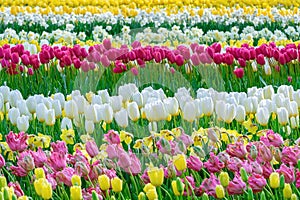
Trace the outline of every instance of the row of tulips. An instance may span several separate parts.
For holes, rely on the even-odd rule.
[[[105,131],[111,128],[133,132],[135,137],[142,137],[163,128],[169,128],[181,126],[190,132],[201,127],[211,127],[216,125],[229,128],[236,127],[238,131],[246,135],[255,135],[261,129],[270,128],[278,132],[286,139],[296,140],[299,136],[299,124],[300,90],[294,91],[293,87],[284,85],[280,86],[275,94],[273,86],[267,86],[263,88],[249,88],[247,93],[243,92],[233,92],[229,93],[216,91],[212,89],[198,89],[196,98],[185,88],[179,88],[172,97],[161,89],[155,90],[151,86],[139,91],[135,84],[126,84],[119,87],[115,95],[109,95],[108,90],[100,90],[96,93],[91,92],[83,94],[77,89],[66,97],[61,93],[55,93],[50,96],[36,95],[24,99],[19,90],[12,90],[6,86],[0,86],[1,130],[5,132],[12,130],[26,132],[34,134],[38,132],[51,136],[54,140],[62,139],[68,144],[72,144],[80,138],[84,140],[89,137],[101,138]]]
[[[98,89],[113,88],[123,75],[130,71],[139,80],[139,73],[147,70],[150,66],[154,66],[153,76],[163,74],[164,76],[171,73],[179,72],[191,83],[191,87],[195,90],[201,87],[213,87],[206,82],[202,83],[208,75],[213,80],[219,79],[226,80],[224,84],[227,91],[244,91],[249,87],[255,86],[262,87],[268,84],[276,85],[285,84],[290,84],[299,89],[300,82],[298,75],[299,46],[293,43],[288,44],[284,47],[279,47],[273,42],[256,47],[251,47],[247,44],[243,44],[241,48],[231,47],[222,47],[220,43],[215,43],[210,46],[201,45],[194,43],[189,46],[180,45],[175,49],[162,46],[141,46],[140,42],[136,41],[131,44],[131,48],[124,44],[119,48],[112,47],[112,43],[109,39],[105,39],[102,44],[82,47],[79,44],[72,47],[62,46],[63,47],[43,45],[38,54],[31,54],[27,46],[20,44],[14,46],[6,45],[0,48],[0,54],[2,70],[0,73],[2,85],[6,82],[10,87],[20,89],[25,96],[29,94],[33,91],[40,93],[48,92],[52,93],[55,88],[65,94],[69,93],[74,89],[74,83],[77,77],[82,77],[90,74],[96,81],[96,86]],[[28,84],[33,90],[27,90]],[[36,84],[37,79],[41,84]],[[20,88],[21,85],[27,88]],[[111,80],[109,83],[105,80]]]
[[[104,136],[105,143],[99,148],[94,140],[90,139],[83,144],[67,145],[64,141],[48,142],[48,146],[31,146],[31,137],[24,132],[16,133],[10,132],[6,137],[6,142],[2,142],[2,153],[0,157],[1,176],[0,181],[1,192],[0,197],[5,200],[14,199],[68,199],[72,200],[125,199],[153,200],[158,199],[237,199],[288,199],[297,200],[300,194],[300,150],[298,145],[292,146],[279,135],[271,130],[263,130],[260,139],[256,141],[243,139],[236,130],[228,130],[216,128],[202,129],[193,132],[192,136],[187,135],[182,128],[175,128],[171,130],[163,130],[159,133],[154,133],[150,136],[135,141],[129,132],[109,130]],[[224,145],[221,138],[235,132],[237,142]],[[195,136],[201,139],[195,141]]]

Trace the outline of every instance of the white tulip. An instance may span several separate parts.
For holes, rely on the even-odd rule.
[[[117,111],[121,110],[122,106],[123,97],[121,96],[113,96],[111,97],[110,98],[110,104],[113,110],[113,112],[117,112]]]
[[[143,95],[139,92],[138,91],[134,93],[133,93],[131,97],[131,100],[137,103],[137,104],[139,108],[143,107],[144,103],[143,99]]]
[[[244,106],[240,105],[239,104],[236,108],[236,114],[235,118],[237,122],[241,122],[240,123],[245,121],[246,113]]]
[[[235,117],[236,113],[236,108],[234,104],[226,104],[225,109],[224,121],[227,123],[231,123]]]
[[[174,116],[178,115],[179,111],[179,104],[176,98],[174,97],[171,97],[164,99],[163,102],[165,106],[166,110],[170,115]]]
[[[265,86],[263,89],[263,93],[264,99],[272,99],[272,97],[274,94],[274,89],[272,85],[267,85],[269,86]]]
[[[81,92],[79,90],[76,90],[72,91],[71,96],[73,100],[75,98],[73,97],[80,96],[81,96]]]
[[[220,100],[219,99],[216,103],[216,108],[215,108],[218,119],[218,120],[223,121],[224,121],[225,117],[225,107],[226,105],[224,101]]]
[[[101,105],[102,103],[102,99],[100,95],[93,95],[92,98],[91,104],[96,104]]]
[[[294,117],[294,116],[290,118],[290,120],[291,128],[294,129],[299,127],[299,116]]]
[[[146,117],[150,122],[155,121],[166,120],[168,116],[168,114],[162,101],[159,100],[154,102],[146,104],[144,109],[145,111]]]
[[[129,101],[131,97],[131,95],[138,91],[138,89],[135,84],[129,83],[131,84],[126,84],[122,86],[121,85],[118,89],[118,94],[122,96],[123,98],[124,103],[125,101]]]
[[[29,117],[27,116],[23,116],[25,115],[22,116],[17,118],[17,127],[19,131],[26,132],[28,130],[29,126]]]
[[[255,96],[255,94],[257,91],[257,87],[251,87],[253,88],[248,88],[247,91],[247,95],[248,97]]]
[[[270,116],[270,112],[269,112],[268,108],[264,107],[259,107],[255,116],[256,116],[256,120],[259,124],[263,126],[267,126],[267,125],[269,121]]]
[[[67,130],[72,129],[73,129],[72,120],[66,117],[64,117],[61,122],[61,129],[69,129]]]
[[[131,120],[135,122],[136,121],[140,118],[140,114],[138,106],[136,102],[130,102],[129,104],[128,102],[127,109],[128,115]]]
[[[200,99],[201,101],[201,106],[203,113],[207,116],[211,116],[213,113],[214,108],[214,104],[212,98],[210,97],[204,97],[206,98]]]
[[[35,100],[36,104],[36,105],[40,103],[43,103],[44,97],[43,95],[34,95]]]
[[[283,126],[287,125],[288,121],[288,112],[286,108],[284,107],[280,107],[282,108],[278,108],[277,111],[278,118],[278,122]]]
[[[26,102],[25,100],[21,100],[17,101],[17,108],[19,109],[20,113],[20,115],[24,115],[31,116],[31,115],[27,107]]]
[[[53,98],[54,100],[58,100],[60,103],[62,109],[64,109],[65,102],[65,98],[63,94],[61,93],[58,93],[54,94]]]
[[[245,109],[247,114],[255,112],[254,111],[254,107],[250,98],[250,97],[246,99],[245,98],[243,105]]]
[[[111,103],[108,101],[110,101],[110,97],[108,92],[106,88],[105,90],[102,90],[98,91],[98,95],[102,97],[101,98],[103,104],[107,103]]]
[[[4,107],[4,98],[1,92],[0,95],[0,109],[1,111]]]
[[[87,133],[88,134],[92,134],[94,132],[95,126],[93,121],[86,120],[85,123],[85,129]]]
[[[36,98],[33,96],[29,96],[31,97],[27,98],[26,103],[26,105],[30,113],[32,114],[36,112],[36,105],[37,107]]]
[[[10,92],[8,97],[8,101],[9,101],[11,106],[14,107],[16,107],[18,99],[19,100],[23,100],[22,93],[21,95],[20,91],[16,90],[14,90]]]
[[[94,121],[92,122],[96,123],[98,116],[97,118],[97,113],[94,105],[87,105],[84,111],[85,119],[88,121]]]
[[[255,73],[257,70],[257,63],[255,62],[253,62],[251,63],[252,69]]]
[[[49,98],[45,98],[44,97],[43,102],[47,108],[48,109],[52,109],[52,105],[53,99]]]
[[[55,112],[55,116],[56,118],[60,118],[62,115],[62,109],[60,101],[57,99],[55,100],[54,100],[52,104],[52,108],[53,108]]]
[[[0,88],[0,92],[3,96],[4,103],[8,102],[8,100],[10,92],[10,88],[7,86],[1,86]]]
[[[85,106],[88,104],[85,98],[81,95],[77,95],[73,97],[74,101],[75,101],[78,109],[78,114],[83,114],[85,109]]]
[[[270,66],[267,60],[264,66],[264,70],[266,75],[268,75],[268,76],[272,74],[272,71]]]
[[[36,116],[39,122],[44,122],[46,119],[46,114],[48,110],[46,106],[44,105],[46,104],[40,103],[39,103],[36,108]]]
[[[198,118],[202,117],[203,113],[202,109],[201,100],[199,99],[195,99],[193,102],[195,106],[196,110],[196,117]]]
[[[189,122],[193,122],[196,118],[197,110],[195,105],[193,101],[189,101],[191,102],[186,102],[186,103],[183,110],[182,111],[183,119]]]
[[[17,123],[17,118],[20,117],[20,113],[18,108],[13,107],[13,108],[10,109],[8,113],[8,117],[10,122],[11,122],[11,124],[15,126]]]
[[[46,114],[45,121],[46,125],[51,126],[53,126],[55,123],[55,113],[54,109],[49,109]]]
[[[128,126],[128,115],[127,110],[122,108],[120,111],[116,112],[114,116],[115,120],[120,127],[125,128]]]
[[[102,109],[103,109],[102,112],[102,116],[104,121],[109,124],[110,123],[112,122],[113,118],[113,111],[112,107],[108,104],[103,104]]]
[[[77,117],[78,115],[78,108],[76,102],[73,100],[69,100],[71,101],[66,101],[65,104],[65,111],[66,117],[69,117],[67,118],[73,119]]]

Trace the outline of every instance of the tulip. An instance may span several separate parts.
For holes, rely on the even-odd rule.
[[[227,187],[229,184],[229,176],[227,172],[221,172],[219,176],[220,181],[222,186],[225,187]]]
[[[62,109],[61,104],[59,100],[54,100],[52,104],[52,106],[54,110],[55,114],[55,118],[57,119],[61,117],[62,115]]]
[[[164,172],[163,168],[152,167],[154,168],[150,168],[147,172],[148,175],[150,180],[151,184],[157,187],[161,186],[163,184],[164,178]]]
[[[217,185],[215,189],[215,191],[217,198],[222,199],[225,197],[225,193],[224,189],[222,185]]]
[[[244,69],[242,68],[237,68],[234,70],[234,74],[235,74],[237,78],[243,78],[244,74]]]
[[[82,194],[81,187],[79,186],[71,186],[70,191],[70,200],[81,200],[82,198]]]
[[[265,179],[262,175],[254,173],[253,172],[252,176],[249,177],[248,181],[249,185],[255,194],[256,193],[261,192],[265,186],[267,184]]]
[[[29,126],[29,117],[27,116],[20,116],[22,117],[18,117],[17,120],[17,126],[18,130],[22,132],[26,132],[28,130]]]
[[[52,198],[52,192],[53,194],[52,190],[52,186],[47,180],[44,185],[43,183],[42,190],[43,191],[41,196],[42,196],[43,199],[48,200]]]
[[[283,190],[283,197],[286,199],[290,199],[292,195],[292,190],[291,185],[286,183]]]
[[[23,132],[16,134],[11,131],[7,136],[6,134],[6,141],[9,147],[12,151],[17,151],[21,152],[25,150],[26,149],[28,145],[27,144],[28,135]]]
[[[186,169],[187,168],[187,164],[186,159],[184,154],[179,154],[173,158],[173,161],[174,165],[178,171],[182,171]]]
[[[259,124],[263,126],[267,126],[268,122],[269,122],[270,114],[268,109],[264,107],[261,107],[257,109],[257,112],[255,116],[256,116],[256,119]]]
[[[69,100],[71,101],[67,101],[65,104],[65,109],[66,117],[71,118],[69,119],[73,119],[77,117],[78,115],[78,108],[76,102],[73,100]]]
[[[165,106],[166,110],[170,115],[174,116],[178,115],[179,111],[179,104],[176,98],[172,97],[171,97],[164,99],[163,102]]]
[[[227,187],[228,193],[230,195],[236,195],[243,194],[245,191],[247,187],[245,183],[245,181],[244,183],[239,175],[236,175],[232,181],[230,181]]]
[[[60,126],[61,130],[64,129],[68,130],[69,129],[73,129],[72,121],[68,118],[66,117],[64,117],[61,122],[61,128]]]
[[[244,106],[240,105],[239,104],[236,108],[236,115],[235,117],[236,121],[241,123],[245,121],[246,113]]]
[[[117,193],[122,191],[123,186],[123,182],[119,177],[115,177],[111,179],[111,182],[112,190]]]
[[[109,189],[110,187],[110,180],[108,176],[104,174],[105,175],[100,175],[98,178],[98,182],[101,189],[101,190],[105,191]]]
[[[85,123],[85,129],[88,134],[92,134],[94,132],[95,126],[93,121],[90,121],[86,120]]]
[[[90,157],[91,156],[92,158],[98,155],[99,154],[99,150],[97,145],[96,144],[94,140],[90,141],[87,141],[86,144],[86,150]]]
[[[127,108],[127,112],[130,119],[135,122],[136,121],[140,118],[140,114],[138,106],[136,102],[130,102],[129,104],[128,102]]]
[[[179,196],[183,195],[185,186],[180,179],[181,178],[177,178],[177,179],[172,181],[171,183],[172,189],[175,195],[175,196]]]
[[[36,168],[35,167],[34,172],[36,179],[45,178],[45,173],[43,169],[44,168]]]
[[[156,191],[156,189],[151,189],[146,192],[146,196],[147,196],[149,200],[154,200],[158,199],[158,195]]]
[[[120,127],[125,128],[128,126],[128,113],[126,109],[121,109],[120,111],[116,112],[114,117],[117,123]]]
[[[81,186],[81,180],[80,176],[76,175],[73,175],[71,179],[72,185],[75,186]]]
[[[185,104],[182,112],[183,114],[183,119],[188,121],[189,122],[193,122],[196,118],[196,109],[195,105],[193,101],[189,101],[191,102],[186,102],[186,104]]]
[[[14,126],[17,125],[17,120],[20,116],[20,113],[18,108],[14,108],[14,107],[10,109],[8,113],[8,116],[9,120]]]
[[[270,182],[270,187],[274,189],[275,189],[279,188],[280,184],[279,178],[280,178],[278,173],[277,172],[273,172],[273,174],[272,172],[269,178]]]
[[[203,164],[198,157],[194,156],[190,156],[187,160],[187,166],[188,168],[193,170],[196,171],[200,171],[203,165]]]
[[[54,109],[51,109],[47,111],[45,117],[45,121],[46,125],[51,126],[53,126],[55,123],[55,113]]]
[[[168,114],[162,101],[158,100],[159,101],[153,101],[155,102],[148,103],[145,105],[145,109],[144,109],[147,119],[151,122],[155,121],[166,120],[168,116]]]
[[[278,118],[278,122],[283,126],[287,125],[288,121],[288,112],[286,108],[284,107],[279,108],[277,110]]]

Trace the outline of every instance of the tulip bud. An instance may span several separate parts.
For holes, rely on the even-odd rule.
[[[229,184],[229,176],[227,172],[221,172],[219,176],[220,181],[222,186],[225,187],[227,187]]]
[[[144,192],[140,192],[138,196],[138,200],[146,200],[146,196]]]
[[[186,153],[186,147],[182,140],[180,140],[177,145],[178,145],[180,151],[184,153]]]
[[[175,195],[178,196],[183,195],[184,189],[184,185],[178,176],[177,179],[172,181],[171,186],[172,184],[172,189]]]
[[[284,175],[281,175],[280,178],[280,189],[283,189],[285,185],[285,179]]]
[[[212,141],[216,143],[217,141],[218,143],[218,138],[217,133],[213,130],[215,129],[209,128],[207,131],[207,137]]]
[[[81,186],[81,180],[80,176],[76,175],[73,175],[71,179],[72,185],[75,186]]]
[[[207,193],[204,193],[202,196],[202,200],[209,200],[209,197]]]
[[[15,126],[16,124],[17,126],[17,120],[20,116],[20,113],[18,108],[13,107],[13,108],[10,109],[8,113],[8,117],[10,122],[11,122],[11,124]]]
[[[247,191],[248,193],[247,198],[248,196],[248,200],[253,200],[254,198],[253,192],[251,188],[249,187]]]
[[[92,200],[99,200],[98,194],[97,194],[95,190],[93,190],[92,195]]]
[[[93,121],[90,121],[86,120],[85,123],[85,129],[88,134],[92,134],[94,132],[95,126]]]
[[[273,174],[272,172],[269,178],[270,182],[270,187],[274,189],[279,188],[280,184],[280,178],[278,173],[277,172],[273,172]]]
[[[36,179],[45,178],[45,174],[43,168],[36,168],[35,167],[34,172]]]
[[[275,148],[275,150],[274,157],[277,162],[281,162],[282,154],[280,149],[279,148]]]
[[[5,176],[0,176],[0,189],[5,188],[7,185],[7,181]]]
[[[4,187],[3,195],[4,199],[5,200],[9,200],[10,198],[9,197],[9,193],[7,185],[6,187]]]
[[[247,182],[248,180],[248,175],[245,169],[243,168],[245,167],[241,167],[240,170],[241,177],[244,182]]]
[[[101,190],[105,191],[109,189],[110,187],[110,180],[108,176],[104,174],[105,175],[100,175],[98,178],[98,182]]]
[[[298,198],[296,194],[294,192],[291,196],[291,200],[298,200]]]
[[[225,193],[224,189],[222,185],[217,185],[215,189],[215,192],[218,199],[223,199],[225,197]]]
[[[45,117],[45,121],[46,125],[51,126],[53,126],[55,123],[55,113],[54,109],[49,109],[51,110],[48,110]]]
[[[262,200],[266,200],[266,196],[263,190],[260,195],[260,199]]]
[[[256,158],[258,154],[257,147],[254,145],[252,145],[250,149],[250,155],[252,159],[256,159]]]
[[[17,127],[20,132],[26,132],[28,130],[29,126],[29,117],[27,116],[20,116],[22,117],[18,117],[17,120]]]
[[[140,118],[140,114],[138,106],[136,102],[131,102],[129,103],[128,104],[127,109],[128,115],[131,120],[135,122],[136,121]]]
[[[290,199],[292,195],[292,191],[291,186],[292,185],[288,184],[285,183],[283,191],[283,197],[286,199]]]
[[[122,191],[123,186],[123,182],[120,178],[116,177],[112,178],[114,179],[111,179],[112,190],[117,193]]]
[[[284,107],[279,108],[277,110],[278,118],[278,122],[283,126],[285,126],[288,122],[288,112],[286,108]]]

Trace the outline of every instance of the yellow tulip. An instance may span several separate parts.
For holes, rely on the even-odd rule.
[[[138,200],[146,200],[146,196],[144,192],[140,192],[138,196]]]
[[[225,193],[224,189],[222,185],[217,185],[215,189],[216,194],[217,198],[221,199],[225,197]]]
[[[278,173],[277,172],[273,172],[269,177],[270,183],[270,187],[274,189],[279,188],[280,184],[280,177]]]
[[[147,196],[149,200],[154,200],[158,199],[158,195],[156,191],[156,189],[151,189],[146,192],[146,196]]]
[[[17,199],[20,200],[27,200],[30,199],[26,196],[21,196]]]
[[[222,186],[225,187],[227,187],[229,184],[229,176],[227,172],[221,172],[219,176],[220,181]]]
[[[153,168],[149,168],[151,169],[147,171],[151,184],[157,187],[162,185],[164,180],[164,172],[163,168],[151,167]]]
[[[43,168],[35,168],[34,171],[34,173],[36,177],[36,179],[45,178],[45,174]]]
[[[156,189],[155,186],[150,183],[149,183],[145,185],[143,189],[144,192],[148,192],[147,191],[152,189]]]
[[[47,182],[43,185],[42,190],[42,195],[41,195],[44,200],[48,200],[52,198],[52,185],[48,182]]]
[[[120,192],[122,191],[123,181],[118,177],[113,177],[115,178],[111,179],[112,190],[115,192]]]
[[[292,195],[292,191],[291,186],[290,184],[285,184],[283,191],[283,197],[286,199],[290,199]]]
[[[71,179],[72,185],[75,186],[81,186],[81,177],[77,175],[73,175]]]
[[[171,183],[172,189],[175,195],[178,196],[183,195],[184,191],[185,184],[182,183],[180,179],[179,180],[177,179],[178,180],[173,180]]]
[[[71,186],[70,191],[70,199],[73,200],[82,200],[82,191],[80,186]]]
[[[186,159],[184,154],[179,154],[173,158],[173,163],[178,171],[182,171],[186,169],[187,167]]]
[[[105,175],[100,175],[98,178],[98,182],[101,189],[101,190],[105,191],[109,189],[110,187],[110,180],[108,176],[104,174]]]

